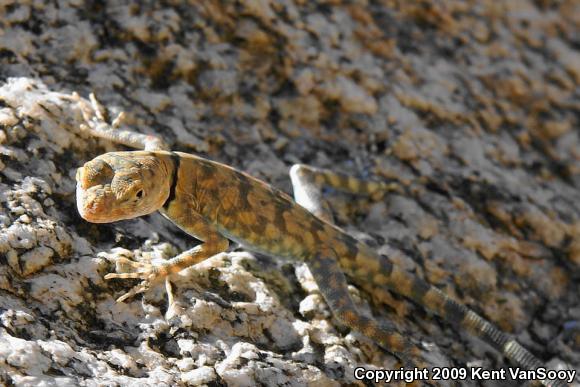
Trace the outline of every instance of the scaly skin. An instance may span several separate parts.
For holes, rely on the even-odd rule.
[[[141,216],[158,210],[176,225],[203,243],[157,266],[125,260],[135,271],[127,273],[109,274],[104,278],[140,278],[142,283],[120,298],[119,302],[150,287],[150,285],[227,249],[230,240],[236,241],[250,250],[307,263],[320,290],[336,317],[349,327],[363,333],[400,358],[406,364],[424,366],[419,349],[394,330],[358,313],[348,292],[344,272],[370,293],[392,290],[409,298],[490,344],[517,365],[527,369],[534,369],[544,365],[513,339],[466,307],[453,300],[433,286],[403,270],[394,267],[388,259],[381,256],[334,225],[328,208],[323,206],[317,186],[328,185],[345,191],[375,195],[390,189],[387,184],[367,182],[301,165],[293,166],[291,173],[297,203],[284,193],[259,180],[228,166],[190,154],[160,150],[162,142],[153,137],[111,129],[89,114],[90,110],[86,104],[81,104],[91,134],[118,142],[148,149],[144,151],[106,153],[88,162],[77,171],[77,206],[82,217],[90,222],[104,223]],[[561,381],[540,381],[546,385],[566,385]]]

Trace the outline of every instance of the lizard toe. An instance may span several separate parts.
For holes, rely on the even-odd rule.
[[[143,281],[138,285],[134,287],[128,292],[121,296],[121,297],[117,298],[116,302],[123,302],[129,298],[130,298],[140,293],[147,292],[150,288],[151,284],[149,281],[145,280],[146,281]]]

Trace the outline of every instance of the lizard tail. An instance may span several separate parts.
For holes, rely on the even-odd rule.
[[[511,363],[527,370],[534,370],[544,367],[543,363],[517,342],[514,338],[500,330],[470,309],[454,300],[437,288],[407,271],[394,266],[388,259],[379,255],[362,243],[353,240],[348,242],[350,253],[343,256],[348,257],[355,256],[354,263],[349,259],[343,259],[339,261],[343,268],[350,273],[355,282],[372,293],[377,294],[391,290],[414,301],[423,307],[430,310],[462,330],[467,331],[493,347],[509,359]],[[560,380],[551,380],[538,380],[546,387],[561,387],[569,385]],[[335,243],[335,248],[340,252],[341,248],[340,243]]]
[[[528,370],[533,370],[544,367],[543,363],[510,336],[500,330],[470,309],[454,300],[440,290],[406,271],[391,266],[391,271],[386,286],[372,290],[386,291],[391,288],[401,295],[409,298],[440,316],[449,322],[460,327],[489,344],[505,356],[514,364]],[[568,386],[561,380],[539,380],[545,386],[553,387]]]

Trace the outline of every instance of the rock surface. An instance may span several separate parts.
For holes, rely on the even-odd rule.
[[[120,281],[103,281],[118,256],[148,260],[167,259],[196,242],[156,214],[132,221],[98,225],[85,223],[75,211],[74,170],[95,156],[121,147],[90,137],[79,129],[81,116],[70,94],[95,92],[112,113],[126,111],[128,124],[136,130],[161,136],[177,150],[199,154],[240,168],[289,192],[288,169],[295,161],[400,183],[406,193],[391,193],[378,203],[338,196],[336,210],[340,225],[393,260],[486,316],[552,367],[580,368],[580,113],[580,59],[578,33],[580,6],[575,0],[461,1],[245,1],[234,2],[200,1],[189,4],[77,2],[1,2],[0,17],[0,384],[24,386],[129,385],[301,385],[334,386],[355,383],[353,368],[397,368],[397,360],[363,336],[338,325],[323,302],[305,266],[249,254],[242,249],[221,254],[173,279],[178,303],[169,310],[162,286],[121,305],[113,301],[131,285]],[[361,312],[389,321],[422,346],[433,365],[506,367],[505,361],[493,350],[400,297],[378,300],[352,287]],[[510,382],[487,382],[483,385],[506,385]]]

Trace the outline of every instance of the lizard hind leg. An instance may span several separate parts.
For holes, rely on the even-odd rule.
[[[290,175],[293,188],[294,196],[295,201],[317,217],[330,223],[334,223],[332,212],[329,205],[322,197],[322,188],[324,184],[322,175],[315,173],[314,169],[308,166],[301,164],[294,164],[290,171]]]
[[[294,164],[290,171],[290,175],[293,187],[295,201],[301,205],[318,217],[330,223],[334,223],[332,213],[327,203],[323,198],[322,191],[322,187],[329,187],[342,192],[366,196],[370,197],[374,200],[379,200],[386,192],[393,191],[400,191],[401,187],[395,183],[389,183],[377,181],[369,181],[338,173],[325,169],[317,168],[302,164]]]
[[[394,329],[373,319],[359,314],[349,293],[346,280],[336,260],[336,254],[333,250],[328,252],[306,261],[321,293],[335,316],[345,325],[362,333],[376,342],[383,348],[397,357],[403,362],[404,366],[409,368],[418,367],[427,368],[421,357],[421,350]],[[327,186],[346,192],[373,196],[391,190],[389,184],[377,182],[368,182],[327,170],[320,169],[301,164],[296,164],[291,168],[290,173],[296,202],[313,214],[331,224],[335,223],[328,203],[323,199],[322,187]]]
[[[386,324],[380,324],[377,320],[362,315],[358,312],[348,291],[346,280],[335,259],[327,258],[332,256],[330,252],[307,262],[320,291],[336,318],[350,328],[358,331],[377,342],[382,347],[400,359],[407,368],[417,367],[426,368],[425,363],[422,359],[421,350],[398,332],[394,327]]]

